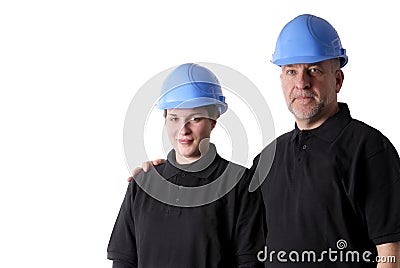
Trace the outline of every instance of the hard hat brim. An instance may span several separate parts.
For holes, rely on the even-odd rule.
[[[204,106],[213,105],[219,106],[218,107],[219,113],[222,114],[226,112],[228,107],[228,105],[224,102],[219,101],[211,98],[194,98],[196,99],[192,99],[185,101],[176,101],[164,102],[160,104],[157,105],[157,108],[162,110],[169,109],[174,109],[183,108],[181,109],[196,108]]]
[[[346,65],[348,61],[348,57],[344,55],[345,56],[338,56],[340,57],[334,56],[335,57],[329,56],[301,56],[285,58],[279,59],[271,62],[279,66],[279,67],[287,65],[296,64],[306,64],[315,63],[327,60],[336,58],[340,58],[341,62],[341,68],[345,66]]]

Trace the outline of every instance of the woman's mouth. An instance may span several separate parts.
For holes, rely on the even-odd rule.
[[[193,140],[189,139],[178,139],[178,143],[183,144],[189,144],[193,142]]]

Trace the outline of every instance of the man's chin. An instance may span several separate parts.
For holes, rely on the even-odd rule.
[[[293,107],[293,106],[289,109],[294,116],[299,119],[311,119],[317,115],[320,111],[320,110],[319,106],[314,106],[316,105],[308,107],[309,106],[299,107]]]

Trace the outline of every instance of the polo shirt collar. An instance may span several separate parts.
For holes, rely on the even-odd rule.
[[[346,103],[339,103],[339,111],[329,118],[320,126],[314,129],[308,130],[307,131],[312,134],[328,142],[333,142],[340,133],[345,127],[352,119],[349,109]],[[293,141],[301,131],[295,123],[295,128],[292,134],[291,141]]]
[[[176,162],[175,151],[173,148],[168,154],[167,159],[163,172],[163,176],[165,179],[169,179],[174,176],[182,172],[186,172],[191,174],[193,176],[200,178],[207,178],[211,177],[213,173],[214,173],[218,166],[218,160],[222,158],[217,154],[215,144],[210,143],[208,152],[203,156],[199,159],[189,164],[179,164]]]

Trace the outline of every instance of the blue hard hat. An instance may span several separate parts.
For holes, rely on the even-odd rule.
[[[216,76],[208,69],[197,64],[191,63],[187,63],[179,66],[169,74],[162,85],[160,97],[156,106],[160,109],[183,108],[194,108],[209,105],[216,105],[220,115],[227,111],[227,105],[225,102],[225,98],[222,94],[222,90],[219,82]]]
[[[305,14],[297,17],[287,23],[280,33],[276,45],[275,51],[272,57],[272,63],[273,63],[279,66],[291,64],[313,63],[335,58],[340,58],[341,67],[343,67],[347,64],[348,60],[345,49],[343,48],[338,34],[332,25],[324,19],[309,14]]]

